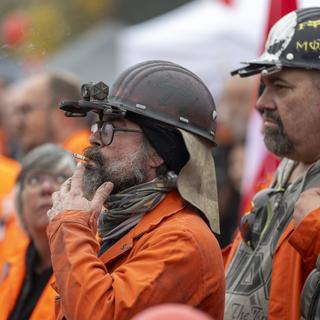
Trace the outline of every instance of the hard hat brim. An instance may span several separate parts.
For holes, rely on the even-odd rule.
[[[243,62],[243,64],[247,64],[247,65],[241,68],[235,70],[231,72],[232,77],[233,76],[238,75],[241,77],[247,77],[262,73],[266,74],[270,74],[274,72],[280,71],[282,67],[282,65],[273,61],[269,61],[263,60],[259,61],[258,59],[250,62]]]

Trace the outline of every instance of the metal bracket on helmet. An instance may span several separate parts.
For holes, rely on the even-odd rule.
[[[261,75],[264,76],[268,76],[274,73],[278,72],[282,70],[282,64],[280,63],[278,63],[272,66],[268,67],[267,67],[263,70],[261,71]]]
[[[91,83],[93,82],[86,83],[81,86],[81,96],[82,96],[84,100],[89,101],[93,101],[91,100],[98,101],[103,101],[108,102],[109,88],[104,82],[101,81],[97,83]]]
[[[110,118],[110,117],[114,118],[123,117],[126,111],[114,106],[113,106],[108,103],[109,87],[103,82],[101,81],[97,83],[91,83],[93,82],[86,83],[81,86],[81,93],[82,99],[77,101],[63,101],[60,105],[60,109],[64,110],[67,117],[85,117],[88,112],[92,111],[98,114],[100,119],[107,117]]]

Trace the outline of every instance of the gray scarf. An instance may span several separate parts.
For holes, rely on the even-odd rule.
[[[139,222],[146,212],[150,211],[158,205],[165,197],[166,193],[175,189],[176,187],[177,176],[174,172],[170,171],[163,177],[158,177],[149,182],[134,186],[124,190],[114,195],[110,195],[106,203],[108,208],[99,216],[98,227],[99,235],[103,241],[113,239],[118,239]]]

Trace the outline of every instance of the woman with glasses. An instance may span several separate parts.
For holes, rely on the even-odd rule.
[[[75,162],[71,154],[54,144],[45,144],[34,149],[27,154],[22,161],[22,167],[17,179],[15,200],[17,216],[28,239],[20,245],[13,243],[14,239],[5,239],[5,245],[20,248],[15,252],[10,251],[10,255],[5,257],[5,262],[2,268],[0,278],[0,320],[11,319],[54,319],[54,299],[55,293],[51,286],[53,276],[52,272],[50,252],[46,231],[48,223],[47,211],[52,207],[51,194],[58,190],[61,184],[71,176],[75,168]]]

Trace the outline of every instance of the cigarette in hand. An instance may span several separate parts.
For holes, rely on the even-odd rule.
[[[82,155],[76,153],[72,153],[72,156],[76,159],[81,160],[86,162],[90,161],[88,160],[90,159]]]

